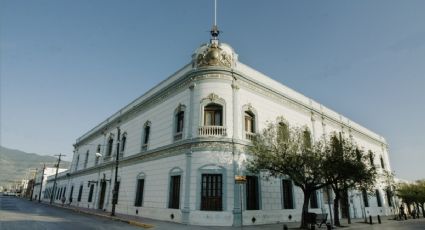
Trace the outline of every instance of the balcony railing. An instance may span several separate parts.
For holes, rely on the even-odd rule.
[[[247,132],[245,134],[245,139],[252,141],[255,137],[257,135],[255,133]]]
[[[200,126],[198,130],[200,136],[226,136],[227,134],[227,130],[225,126]]]

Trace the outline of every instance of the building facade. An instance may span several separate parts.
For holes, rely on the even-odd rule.
[[[35,173],[34,182],[34,186],[32,194],[32,199],[35,200],[39,200],[39,198],[47,197],[46,188],[47,180],[49,176],[53,176],[53,179],[56,172],[56,167],[43,167],[45,168],[38,169]],[[60,168],[59,167],[58,172],[59,173],[66,171],[68,170],[64,168]]]
[[[267,181],[262,175],[250,175],[243,169],[244,159],[249,153],[245,150],[254,136],[266,127],[267,122],[283,118],[292,126],[307,126],[316,140],[335,131],[353,139],[366,151],[372,151],[375,156],[374,163],[381,170],[390,170],[388,146],[384,138],[315,101],[291,89],[238,61],[238,56],[229,45],[219,42],[216,34],[212,33],[213,37],[209,43],[201,45],[194,53],[190,63],[77,139],[71,169],[58,175],[57,190],[53,191],[53,177],[49,177],[44,199],[49,200],[49,194],[54,196],[56,202],[60,202],[63,195],[71,205],[111,211],[112,193],[115,176],[115,160],[117,153],[119,160],[118,175],[119,191],[116,212],[156,219],[196,225],[230,226],[262,224],[300,220],[303,197],[301,190],[293,184],[290,178],[275,178]],[[365,215],[392,214],[391,197],[386,198],[384,185],[378,183],[375,197],[356,191],[350,191],[351,210],[349,215],[360,218]],[[313,213],[329,212],[327,192],[317,191],[310,205]],[[247,183],[243,185],[235,184],[235,175],[247,175]]]

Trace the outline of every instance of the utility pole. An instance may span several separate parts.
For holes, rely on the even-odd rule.
[[[46,166],[44,162],[42,172],[40,184],[40,187],[38,201],[40,204],[41,200],[42,186],[43,186],[44,174]]]
[[[58,171],[61,160],[62,155],[63,156],[67,156],[66,155],[60,154],[58,155],[54,155],[57,156],[58,156],[58,163],[56,165],[56,172],[54,182],[52,193],[50,199],[50,204],[54,203],[53,202],[54,195],[56,187],[56,183],[57,179]]]
[[[38,170],[36,167],[33,180],[31,191],[30,194],[30,201],[34,200],[33,199],[33,194],[35,185],[36,177],[36,175]]]
[[[113,192],[112,205],[111,216],[115,216],[115,208],[117,203],[118,197],[118,168],[119,164],[120,146],[120,129],[118,126],[117,131],[117,146],[116,150],[115,169],[115,173],[114,188]]]

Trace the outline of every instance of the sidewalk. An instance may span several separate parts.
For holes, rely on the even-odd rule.
[[[163,221],[146,218],[130,215],[120,214],[116,214],[116,216],[111,216],[111,213],[96,209],[91,209],[82,207],[64,206],[58,204],[54,204],[51,206],[71,210],[77,212],[118,221],[146,229],[151,229],[166,230],[170,229],[177,230],[233,230],[237,229],[278,230],[283,230],[284,223],[290,229],[298,229],[300,225],[300,222],[283,223],[263,225],[255,225],[239,227],[221,227],[205,226],[187,225],[173,222]],[[347,224],[347,219],[340,219],[342,227],[334,227],[334,229],[371,229],[376,226],[381,226],[385,228],[385,225],[389,225],[396,222],[395,220],[390,220],[391,216],[384,216],[380,219],[382,220],[382,225],[378,223],[377,217],[373,217],[373,226],[364,222],[364,219],[352,219],[352,224]],[[321,228],[315,227],[318,229],[327,229],[323,224]],[[42,204],[49,205],[48,203],[44,203]]]

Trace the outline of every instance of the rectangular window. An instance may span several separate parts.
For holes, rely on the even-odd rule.
[[[181,176],[179,175],[177,176],[171,176],[170,184],[169,199],[169,208],[174,209],[179,209],[180,193],[180,182]]]
[[[378,207],[382,207],[382,202],[380,193],[378,189],[377,188],[375,192],[376,192],[377,205]]]
[[[137,188],[136,193],[135,206],[138,207],[142,206],[143,199],[144,185],[144,179],[138,179],[137,182]]]
[[[362,189],[362,194],[364,205],[365,207],[369,207],[368,195],[366,190],[364,189]]]
[[[385,168],[385,166],[384,161],[381,155],[380,160],[381,166],[384,170]]]
[[[87,168],[89,153],[89,151],[87,151],[85,158],[84,164],[84,168]]]
[[[220,211],[222,210],[222,175],[220,174],[202,174],[201,198],[201,210]]]
[[[293,193],[293,189],[292,182],[293,181],[284,179],[285,180],[282,180],[283,201],[283,209],[294,209]]]
[[[319,208],[318,201],[317,192],[315,191],[314,190],[310,197],[310,208],[315,209]]]
[[[246,176],[246,209],[249,210],[259,210],[259,194],[258,177],[256,176]]]
[[[65,197],[66,193],[66,187],[64,187],[62,195],[62,197]]]
[[[74,187],[73,185],[71,188],[69,199],[70,202],[72,202],[73,193]]]
[[[181,133],[183,131],[184,123],[184,111],[180,111],[180,113],[179,111],[177,115],[176,128],[176,133]]]
[[[386,190],[386,195],[389,207],[390,207],[394,206],[392,204],[392,192],[388,187]]]
[[[83,185],[80,185],[78,196],[77,201],[80,202],[81,200],[83,189]]]
[[[88,202],[92,202],[93,193],[94,189],[94,184],[91,184],[89,192],[88,201]]]
[[[323,201],[326,205],[327,204],[331,203],[332,198],[333,200],[332,193],[332,188],[331,190],[330,186],[329,186],[322,188],[323,200]]]
[[[57,201],[60,197],[62,190],[62,188],[61,188],[59,189],[58,190],[58,191],[56,195],[56,199]]]
[[[150,130],[150,126],[146,126],[145,129],[145,131],[144,144],[147,145],[149,140]]]

